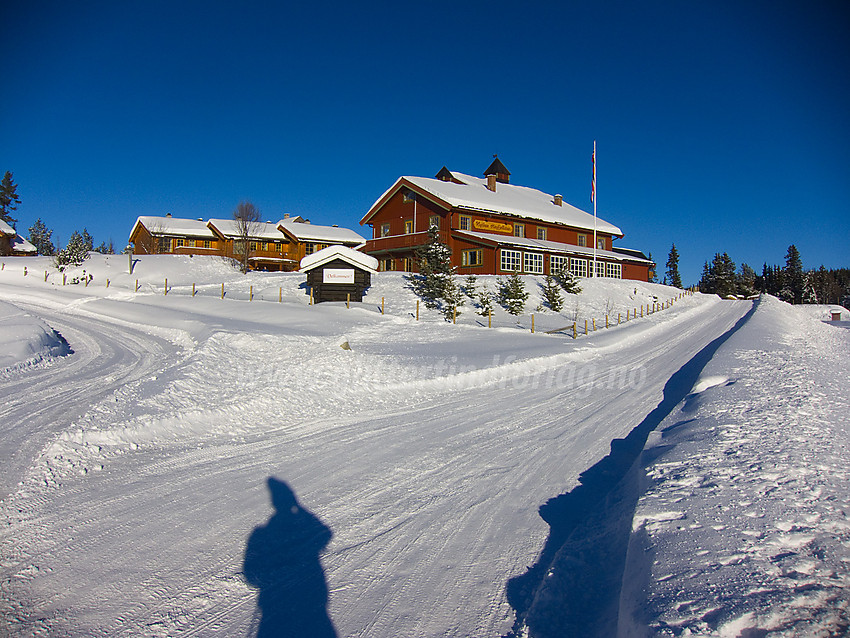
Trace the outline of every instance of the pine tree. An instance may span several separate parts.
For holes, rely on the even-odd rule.
[[[678,267],[679,259],[679,254],[674,243],[672,245],[668,255],[666,275],[668,285],[682,289],[682,283]]]
[[[416,258],[419,268],[419,273],[407,277],[413,291],[424,301],[427,308],[432,309],[438,308],[446,296],[453,281],[454,270],[451,264],[451,249],[445,244],[440,241],[438,229],[432,226],[428,231],[428,241],[416,250]]]
[[[753,268],[746,263],[742,263],[740,269],[737,280],[737,290],[739,295],[747,297],[752,296],[756,291],[756,274]]]
[[[12,173],[7,170],[0,184],[0,219],[8,224],[14,229],[17,220],[12,218],[11,213],[17,209],[20,199],[16,192],[18,186],[14,183]]]
[[[785,277],[785,287],[789,293],[785,295],[790,298],[790,303],[801,303],[803,291],[805,283],[803,275],[803,268],[800,254],[795,245],[789,246],[786,256]]]
[[[477,313],[482,316],[487,316],[491,314],[493,309],[492,300],[490,293],[486,290],[482,290],[478,295],[478,301],[479,309]]]
[[[39,217],[29,229],[29,241],[36,247],[38,255],[47,256],[52,256],[55,252],[55,248],[51,240],[52,230],[48,229],[42,220]]]
[[[569,294],[579,294],[582,290],[579,280],[569,269],[566,265],[565,265],[553,274],[554,277],[563,290]]]
[[[504,279],[499,279],[499,303],[504,306],[509,313],[516,316],[522,313],[529,294],[525,289],[525,285],[519,274],[516,272]]]
[[[473,301],[476,297],[476,292],[477,278],[475,274],[470,274],[465,278],[463,286],[463,293]]]
[[[461,314],[459,308],[464,305],[463,293],[455,281],[454,277],[450,275],[445,282],[443,295],[440,309],[446,321],[453,321],[453,319]]]
[[[563,307],[564,300],[561,294],[561,286],[551,274],[546,274],[544,281],[541,285],[543,298],[549,308],[555,312],[560,312]]]
[[[89,257],[89,248],[86,241],[81,233],[74,231],[66,247],[58,252],[55,257],[55,262],[58,269],[63,272],[66,266],[79,266]]]
[[[85,227],[81,234],[81,239],[86,250],[86,251],[91,252],[93,249],[93,239]]]

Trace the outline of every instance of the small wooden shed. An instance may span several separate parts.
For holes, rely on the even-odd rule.
[[[371,286],[371,275],[378,270],[378,260],[349,247],[334,245],[316,252],[303,258],[300,263],[300,271],[307,274],[307,284],[312,290],[314,303],[329,301],[345,301],[350,297],[351,301],[361,302],[365,290]]]

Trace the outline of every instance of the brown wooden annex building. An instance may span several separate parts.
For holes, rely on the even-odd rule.
[[[0,256],[34,256],[38,253],[36,247],[17,233],[15,229],[0,218]]]
[[[129,240],[135,254],[168,254],[213,255],[241,260],[243,247],[240,234],[233,219],[211,219],[207,221],[172,217],[168,215],[164,217],[142,216],[138,218],[131,232]],[[255,270],[278,271],[297,271],[300,260],[305,256],[330,245],[358,246],[365,242],[364,238],[352,230],[331,226],[314,225],[300,217],[291,218],[287,215],[279,222],[260,222],[252,225],[248,244],[250,268]]]
[[[561,195],[550,195],[535,189],[510,184],[510,173],[497,157],[484,173],[484,178],[478,178],[442,168],[434,178],[401,176],[372,206],[360,223],[372,226],[372,237],[361,250],[379,259],[381,270],[416,271],[415,250],[427,241],[429,227],[436,226],[442,241],[451,248],[453,264],[460,274],[498,274],[518,272],[526,274],[548,274],[566,267],[579,277],[593,276],[594,216],[565,202]],[[616,225],[596,218],[596,276],[647,281],[654,264],[638,250],[614,248],[613,242],[624,234]]]
[[[307,273],[307,285],[311,289],[313,301],[317,303],[327,301],[352,301],[361,302],[365,290],[371,286],[371,274],[377,271],[378,263],[376,259],[356,250],[343,246],[331,246],[303,258],[300,263],[300,271]]]

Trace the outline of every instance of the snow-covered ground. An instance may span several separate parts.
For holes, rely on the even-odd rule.
[[[526,278],[531,297],[519,320],[497,309],[491,330],[467,301],[455,326],[420,307],[398,273],[377,274],[363,304],[309,304],[303,274],[240,274],[220,258],[137,257],[130,275],[127,256],[94,256],[63,281],[46,259],[5,259],[0,274],[0,341],[17,344],[0,366],[0,620],[10,635],[103,636],[254,635],[428,636],[560,635],[565,622],[582,627],[581,635],[622,635],[710,633],[766,626],[786,594],[798,603],[820,594],[820,616],[801,604],[799,620],[814,628],[846,627],[846,524],[840,504],[846,502],[846,386],[848,333],[778,302],[728,302],[704,295],[686,296],[650,315],[649,305],[671,301],[678,291],[654,284],[606,280],[586,281],[583,294],[569,298],[561,314],[544,310],[535,278]],[[723,470],[753,477],[754,494],[778,473],[823,488],[793,492],[813,510],[797,520],[797,505],[780,499],[758,520],[797,542],[799,565],[790,554],[772,562],[771,535],[738,550],[732,503],[722,502],[721,523],[690,524],[710,490],[667,485],[652,460],[677,464],[696,477]],[[734,565],[788,565],[820,586],[777,587],[778,594],[755,596],[769,570],[717,568],[732,553],[748,556]],[[733,440],[712,421],[719,412],[738,441],[753,440],[751,466],[715,447]],[[677,522],[710,554],[682,550],[672,532]],[[575,561],[582,543],[604,557],[588,569]],[[708,605],[715,580],[728,589],[713,615]],[[647,436],[648,490],[642,494],[640,451]],[[598,522],[606,542],[597,542],[575,518]],[[591,596],[579,614],[568,605],[581,591]],[[682,409],[706,414],[682,427]],[[808,475],[787,460],[807,459]],[[742,396],[731,398],[711,398],[730,388]],[[828,367],[835,373],[833,386],[822,385]],[[495,290],[495,278],[481,278],[477,284]],[[540,334],[569,326],[566,334]]]

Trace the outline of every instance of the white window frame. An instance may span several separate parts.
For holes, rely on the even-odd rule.
[[[606,246],[605,239],[604,237],[597,237],[597,249],[600,250],[606,250]]]
[[[500,270],[503,272],[518,272],[521,270],[522,262],[522,251],[507,249],[502,248],[500,251]]]
[[[622,279],[622,264],[618,263],[610,262],[606,262],[606,277],[613,278]]]
[[[390,225],[389,223],[385,223],[380,226],[380,236],[381,238],[390,236]]]
[[[605,277],[605,262],[597,260],[596,263],[596,277],[599,278]]]
[[[569,265],[569,260],[566,256],[560,255],[550,255],[550,274],[554,275],[558,273],[560,270]]]
[[[529,252],[525,252],[523,260],[524,272],[531,274],[543,274],[543,265],[544,261],[542,253]]]
[[[579,258],[570,258],[570,272],[574,275],[578,277],[588,277],[589,270],[588,265],[588,260]]]

